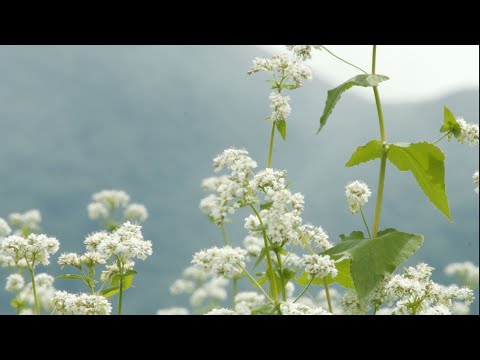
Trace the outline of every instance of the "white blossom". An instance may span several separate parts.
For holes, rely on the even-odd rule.
[[[25,283],[23,276],[19,274],[10,274],[7,278],[5,289],[9,292],[15,293],[18,292],[24,287]]]
[[[287,49],[294,53],[298,58],[303,60],[304,61],[311,59],[312,55],[311,54],[313,49],[316,49],[321,50],[321,45],[286,45]]]
[[[214,309],[204,314],[205,315],[239,315],[234,311],[229,309],[223,308],[219,309]]]
[[[270,196],[272,196],[276,192],[285,189],[285,179],[287,176],[287,170],[276,170],[268,168],[257,173],[252,180],[251,183],[252,188],[257,191],[261,191]]]
[[[360,211],[360,208],[367,203],[370,196],[371,196],[371,192],[366,184],[362,182],[357,180],[357,181],[352,182],[346,186],[346,195],[348,204],[351,212],[354,214]]]
[[[239,292],[235,297],[235,306],[234,310],[241,315],[251,315],[252,311],[262,305],[265,301],[265,296],[254,292]]]
[[[94,252],[97,251],[98,246],[105,241],[110,237],[110,234],[104,231],[100,231],[102,232],[97,232],[87,236],[85,241],[84,242],[88,251]]]
[[[220,171],[224,168],[229,169],[232,173],[233,176],[237,175],[245,177],[252,170],[257,167],[257,163],[248,155],[248,151],[231,148],[226,150],[221,154],[214,158],[213,162],[213,166],[216,171]]]
[[[186,279],[191,279],[198,282],[199,281],[205,281],[208,277],[212,275],[212,273],[207,272],[203,269],[198,268],[194,266],[188,266],[183,272],[183,277],[188,278]]]
[[[202,182],[201,186],[204,191],[209,191],[213,192],[217,191],[218,187],[226,181],[228,180],[228,176],[213,176],[215,177],[211,177],[203,179]]]
[[[90,203],[87,207],[88,215],[91,220],[104,219],[108,218],[110,213],[108,208],[107,207],[107,206],[102,203],[98,202],[92,202],[94,203]]]
[[[469,315],[470,313],[470,306],[466,304],[463,302],[455,302],[452,307],[451,310],[452,314],[455,315]]]
[[[55,289],[53,285],[54,281],[54,277],[48,274],[44,273],[40,273],[35,276],[35,280],[37,299],[40,307],[46,310],[50,310],[52,307],[52,303],[51,301],[55,293]],[[33,292],[33,286],[30,281],[18,294],[17,299],[33,307],[35,303]]]
[[[156,315],[190,315],[190,313],[188,309],[179,307],[173,307],[171,308],[161,309],[156,312]]]
[[[471,288],[477,288],[479,281],[479,267],[474,265],[472,262],[467,261],[462,263],[452,263],[447,266],[444,271],[446,275],[450,276],[454,276],[458,278],[462,283]]]
[[[217,206],[221,203],[221,201],[216,195],[212,194],[210,194],[201,200],[199,206],[200,210],[205,214],[212,217],[212,213],[215,211],[220,215],[216,217],[223,217],[223,218],[230,212],[230,208],[227,207],[224,211],[222,211],[216,210]],[[231,211],[235,210],[232,206]]]
[[[302,263],[305,267],[305,271],[308,275],[309,279],[316,278],[324,278],[328,276],[334,278],[338,275],[338,271],[335,266],[335,261],[331,259],[329,255],[318,255],[315,254],[311,255],[304,255]]]
[[[264,239],[259,237],[253,236],[246,236],[244,240],[243,244],[249,256],[256,257],[258,257],[264,247]]]
[[[477,184],[477,186],[474,190],[478,195],[479,193],[479,185],[478,187],[479,181],[479,174],[478,170],[477,170],[472,177],[473,183],[476,184]]]
[[[302,225],[299,229],[302,234],[302,240],[304,240],[300,243],[304,248],[306,244],[303,242],[309,243],[312,241],[317,247],[321,249],[326,250],[330,249],[333,245],[329,242],[328,238],[328,234],[324,231],[322,227],[315,227],[311,225]]]
[[[54,293],[53,304],[57,313],[64,315],[109,315],[112,309],[111,305],[105,297],[96,295],[83,294],[71,294],[64,291],[58,291]]]
[[[27,231],[29,233],[36,231],[40,229],[40,224],[42,220],[40,211],[34,209],[24,212],[26,213],[13,213],[9,215],[9,219],[10,223],[18,227],[23,231]]]
[[[207,299],[214,302],[219,302],[225,300],[228,296],[227,292],[225,288],[229,283],[227,279],[221,278],[213,278],[194,291],[190,297],[190,301],[191,305],[195,307],[199,307],[206,303]]]
[[[462,144],[469,143],[471,146],[479,144],[479,126],[476,124],[471,124],[466,122],[463,118],[460,117],[456,119],[460,127],[460,132],[456,138],[458,142]],[[452,132],[448,136],[449,142],[454,135]]]
[[[358,296],[356,292],[352,290],[348,290],[344,295],[341,300],[340,305],[346,315],[366,315],[368,308],[365,306],[361,305]]]
[[[11,234],[11,229],[6,221],[2,218],[0,218],[0,239],[5,237]]]
[[[384,307],[386,308],[382,308],[376,311],[375,315],[392,315],[395,310],[394,308],[388,307]]]
[[[290,98],[289,96],[285,96],[275,92],[272,92],[269,97],[271,103],[270,106],[272,113],[270,119],[273,121],[285,121],[291,113],[291,108],[289,104]]]
[[[133,204],[128,205],[124,212],[124,218],[127,220],[144,222],[146,221],[148,217],[148,213],[147,209],[144,205],[135,203],[131,203]]]
[[[62,268],[67,265],[73,266],[76,267],[80,267],[80,263],[81,264],[79,255],[75,253],[62,253],[59,258],[58,263]]]
[[[104,282],[116,275],[120,273],[120,269],[118,267],[116,263],[114,263],[110,265],[106,265],[106,270],[102,271],[100,278],[101,281]],[[123,272],[125,272],[129,270],[132,270],[135,264],[133,261],[126,259],[128,260],[125,260],[122,267],[123,267]]]
[[[229,246],[221,248],[215,247],[195,253],[193,257],[192,264],[207,271],[213,271],[219,276],[240,274],[243,270],[240,268],[245,266],[245,261],[246,250],[239,248],[233,248]]]
[[[100,253],[93,251],[89,251],[84,254],[80,257],[80,261],[81,263],[86,265],[89,267],[93,267],[100,264],[105,264],[106,260],[102,257]]]
[[[280,309],[283,315],[332,315],[329,312],[319,307],[317,308],[312,308],[304,304],[300,303],[288,303],[284,302],[280,304]]]
[[[26,238],[16,235],[12,235],[4,239],[0,246],[0,255],[7,258],[10,257],[16,265],[23,259],[27,261],[30,267],[40,264],[44,265],[48,265],[50,255],[56,253],[59,247],[59,243],[57,239],[43,235],[31,234]]]
[[[292,298],[295,291],[295,286],[292,281],[289,281],[286,285],[285,287],[286,297],[290,299],[291,298]]]
[[[109,209],[116,209],[120,207],[126,207],[130,200],[130,196],[126,192],[117,190],[104,190],[93,194],[92,198],[94,202],[100,203],[104,205]]]
[[[444,305],[436,305],[438,306],[430,307],[428,308],[419,312],[418,315],[450,315],[452,314],[449,308]]]
[[[170,287],[170,293],[173,295],[177,295],[187,293],[192,293],[195,289],[195,283],[191,281],[183,279],[178,279],[174,281],[174,282]]]

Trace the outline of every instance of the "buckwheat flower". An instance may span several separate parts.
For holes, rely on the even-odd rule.
[[[10,274],[7,278],[5,289],[9,292],[15,293],[18,292],[24,287],[25,283],[23,276],[19,274]]]
[[[193,292],[190,298],[190,302],[193,307],[199,307],[205,304],[207,300],[217,303],[226,299],[228,295],[225,288],[229,283],[227,279],[221,278],[214,278],[204,284]]]
[[[272,71],[273,67],[272,63],[270,59],[263,58],[259,58],[257,57],[252,61],[252,65],[250,69],[247,74],[250,75],[262,71]]]
[[[442,305],[436,305],[438,306],[430,307],[418,313],[418,315],[452,315],[451,311],[446,306]]]
[[[344,295],[340,303],[340,305],[346,315],[364,315],[368,312],[368,307],[361,305],[356,292],[352,290],[348,290]]]
[[[100,264],[105,264],[106,260],[97,252],[91,251],[92,252],[87,252],[80,257],[80,262],[85,265],[89,267],[93,267]]]
[[[470,306],[462,302],[455,302],[452,307],[451,310],[452,314],[455,315],[469,315],[470,313]]]
[[[104,282],[116,275],[120,273],[120,269],[118,267],[116,263],[115,263],[111,265],[106,265],[106,270],[102,271],[100,278],[101,281]],[[135,264],[133,261],[127,260],[123,263],[123,272],[125,272],[129,270],[132,270]]]
[[[477,184],[477,186],[474,190],[478,195],[479,193],[479,185],[478,187],[479,181],[479,173],[477,170],[472,177],[473,183],[476,184]]]
[[[299,61],[295,61],[290,64],[290,66],[286,69],[285,74],[289,76],[294,80],[296,88],[297,87],[298,88],[302,86],[302,80],[311,80],[312,78],[312,70],[300,62]]]
[[[78,254],[74,253],[62,253],[59,258],[58,263],[61,267],[62,268],[67,265],[73,266],[78,268],[81,264],[80,258]]]
[[[276,92],[272,92],[269,97],[271,103],[269,107],[273,110],[270,119],[273,121],[277,121],[286,120],[291,113],[291,108],[289,104],[290,98],[289,96],[284,96]]]
[[[95,252],[100,244],[106,241],[110,236],[110,234],[104,231],[100,231],[102,232],[97,232],[90,235],[86,237],[86,239],[84,242],[88,251]]]
[[[265,301],[265,296],[254,292],[239,292],[235,297],[234,305],[235,304],[234,310],[239,314],[242,315],[251,315],[252,310],[262,305]]]
[[[130,196],[126,192],[117,190],[104,190],[93,194],[92,199],[96,202],[101,203],[111,209],[116,209],[120,207],[126,207],[130,200]]]
[[[5,237],[11,234],[11,229],[6,221],[2,218],[0,218],[0,239]]]
[[[292,298],[294,294],[295,290],[295,286],[293,282],[291,281],[290,281],[286,284],[285,288],[286,294],[287,299],[291,299],[294,300]]]
[[[321,249],[326,250],[330,249],[333,245],[329,242],[328,238],[328,234],[324,231],[322,227],[315,227],[311,225],[302,225],[299,229],[302,234],[302,242],[299,242],[303,247],[312,241],[317,247]],[[303,243],[304,240],[307,244]]]
[[[190,315],[190,313],[188,309],[179,307],[173,307],[171,308],[161,309],[156,312],[156,315]]]
[[[457,263],[452,263],[447,266],[444,271],[446,275],[450,276],[454,276],[458,278],[463,284],[473,289],[477,287],[479,282],[479,267],[474,265],[473,263],[468,261],[469,262]]]
[[[145,222],[147,220],[148,216],[148,212],[145,206],[141,204],[134,203],[129,205],[128,205],[125,211],[124,210],[124,215],[125,219],[135,221]]]
[[[103,203],[97,202],[92,202],[94,203],[90,203],[87,207],[88,215],[91,220],[103,219],[108,218],[110,213],[108,208]]]
[[[54,281],[54,277],[48,274],[44,273],[40,273],[35,276],[35,281],[37,298],[39,303],[40,307],[46,310],[50,310],[52,306],[52,302],[51,301],[55,293],[55,289],[53,285]],[[33,292],[33,287],[31,282],[24,286],[21,290],[17,296],[18,299],[32,306],[35,304]]]
[[[100,242],[96,248],[103,258],[108,259],[112,256],[115,256],[121,259],[125,259],[138,258],[144,261],[148,256],[152,255],[152,242],[144,240],[141,230],[141,226],[134,224],[130,222],[126,222],[112,233],[107,236]]]
[[[394,309],[389,307],[385,307],[387,308],[382,308],[376,311],[375,315],[392,315],[394,311]]]
[[[174,282],[170,287],[170,293],[173,295],[177,295],[187,293],[192,293],[195,289],[195,283],[191,281],[182,279],[178,279],[174,281]]]
[[[459,125],[461,130],[459,134],[456,138],[459,143],[463,144],[467,142],[472,146],[479,144],[479,128],[477,124],[472,124],[468,123],[461,117],[456,119]],[[454,135],[451,132],[448,136],[449,142]]]
[[[309,279],[314,278],[325,278],[326,276],[330,276],[333,278],[337,277],[338,271],[335,266],[335,262],[327,255],[323,256],[314,254],[315,255],[304,255],[302,263],[305,267],[305,270],[308,274]]]
[[[205,214],[209,216],[211,216],[214,211],[221,202],[221,201],[216,195],[212,194],[210,194],[201,200],[199,206],[200,210]],[[225,217],[228,212],[229,214],[229,210],[227,207],[226,211],[218,211],[216,212],[220,215],[216,217]]]
[[[371,193],[367,185],[367,184],[357,180],[351,183],[346,186],[346,195],[348,204],[351,212],[354,214],[360,211],[360,208],[367,203]]]
[[[183,277],[188,278],[186,279],[191,279],[197,282],[202,282],[206,280],[211,274],[202,269],[198,268],[194,266],[188,266],[183,272]]]
[[[329,312],[321,308],[312,308],[306,305],[299,303],[288,303],[284,302],[280,304],[280,309],[283,315],[332,315]]]
[[[218,187],[225,182],[229,178],[226,176],[216,176],[212,177],[206,178],[202,180],[201,186],[204,191],[210,191],[214,192],[217,191]]]
[[[223,308],[219,309],[214,309],[204,314],[205,315],[239,315],[234,311],[229,309]]]
[[[53,304],[57,313],[65,315],[108,315],[111,313],[112,307],[106,298],[102,296],[83,294],[70,294],[64,291],[57,291],[54,295],[53,300]]]
[[[44,235],[30,234],[26,239],[20,236],[14,235],[8,237],[4,239],[0,246],[0,254],[6,257],[11,257],[16,264],[21,260],[24,259],[28,262],[30,267],[40,264],[44,265],[48,265],[50,255],[56,253],[59,247],[59,242],[55,238]]]
[[[257,173],[252,180],[251,183],[252,188],[256,191],[261,191],[272,196],[274,192],[279,191],[285,189],[285,179],[287,176],[287,170],[276,170],[268,168]]]
[[[293,53],[300,59],[304,61],[311,59],[312,55],[311,54],[313,49],[316,49],[321,50],[321,45],[286,45],[287,49],[289,50]]]
[[[240,274],[243,270],[240,268],[245,266],[245,261],[246,250],[239,248],[233,248],[229,246],[221,248],[215,247],[195,253],[193,257],[192,264],[207,271],[212,271],[220,276]]]
[[[226,150],[221,154],[214,158],[213,162],[213,166],[216,171],[220,171],[224,168],[228,168],[232,173],[232,175],[246,175],[252,170],[257,167],[257,163],[248,155],[248,151],[231,148]]]
[[[9,215],[10,223],[18,227],[23,230],[28,230],[28,232],[33,232],[39,230],[41,221],[41,214],[38,210],[34,209],[28,211],[24,213],[13,213]]]
[[[248,255],[249,256],[254,257],[258,257],[264,247],[264,242],[263,238],[258,237],[254,236],[246,236],[243,243]]]

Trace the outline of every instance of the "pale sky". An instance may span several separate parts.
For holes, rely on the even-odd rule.
[[[441,96],[458,90],[479,88],[479,45],[382,45],[377,47],[377,73],[389,76],[390,80],[381,85],[381,96],[383,101],[390,102],[417,101],[421,99],[425,100]],[[336,86],[361,72],[337,60],[325,51],[315,51],[316,54],[309,63],[315,73],[314,78],[320,78],[335,86]],[[330,50],[339,56],[369,72],[371,71],[372,45],[324,45]],[[257,45],[272,53],[280,53],[286,51],[282,45]],[[362,88],[353,88],[350,92],[369,99],[373,98],[372,93]]]

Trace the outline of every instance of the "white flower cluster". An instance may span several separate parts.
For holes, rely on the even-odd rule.
[[[293,53],[300,59],[304,61],[311,59],[312,55],[312,50],[315,49],[321,50],[321,45],[286,45],[287,49],[289,50]]]
[[[361,305],[357,293],[352,290],[348,290],[344,295],[340,302],[340,305],[343,311],[347,315],[367,315],[368,307]]]
[[[304,255],[303,258],[302,263],[305,268],[305,270],[308,275],[309,279],[315,278],[319,278],[321,279],[329,276],[333,278],[337,277],[338,271],[335,266],[335,261],[330,258],[331,257],[327,255],[321,256],[323,255],[312,254],[314,255]]]
[[[304,304],[300,303],[290,303],[284,302],[280,304],[280,309],[283,315],[330,315],[332,314],[320,307],[316,308],[312,308]]]
[[[371,196],[371,192],[368,187],[365,183],[357,180],[357,181],[352,182],[345,187],[346,191],[345,193],[347,198],[347,202],[352,213],[353,214],[358,213],[363,205],[367,203],[370,196]]]
[[[63,315],[109,315],[112,309],[111,305],[107,299],[103,296],[84,294],[71,294],[64,291],[56,291],[52,301],[56,312]]]
[[[20,291],[24,287],[25,283],[23,276],[19,274],[10,274],[7,278],[5,289],[9,292],[15,293]]]
[[[265,301],[265,296],[254,292],[239,292],[235,297],[234,302],[235,306],[234,309],[237,314],[244,315],[251,315],[252,311],[261,306]]]
[[[59,247],[59,243],[57,239],[41,234],[31,234],[26,238],[16,235],[11,235],[3,240],[0,245],[0,260],[3,264],[3,266],[17,266],[34,268],[37,264],[48,265],[50,256],[58,251]]]
[[[102,219],[109,219],[113,220],[114,213],[119,209],[124,209],[123,214],[124,221],[125,220],[145,222],[148,217],[148,212],[145,206],[141,204],[133,203],[129,204],[130,200],[130,196],[126,192],[117,190],[104,190],[94,194],[92,197],[93,201],[87,207],[89,218],[93,220]]]
[[[7,222],[2,218],[0,218],[0,240],[5,237],[11,234],[12,231]]]
[[[16,294],[14,302],[24,314],[30,314],[28,306],[34,306],[35,302],[33,292],[33,286],[31,282],[25,284],[25,281],[22,275],[17,273],[15,274],[10,274],[7,278],[5,289],[9,292]],[[47,310],[51,309],[51,300],[55,291],[53,284],[54,282],[54,277],[45,273],[40,273],[35,276],[35,285],[37,297],[39,304],[39,306]]]
[[[179,307],[173,307],[171,308],[161,309],[156,312],[156,315],[189,315],[190,313],[188,309]]]
[[[333,246],[328,239],[328,234],[324,231],[322,227],[315,227],[309,224],[300,226],[300,230],[303,234],[301,245],[305,247],[305,243],[309,243],[312,241],[319,248],[324,250],[328,250]]]
[[[473,175],[472,177],[473,183],[477,185],[477,186],[474,190],[478,195],[479,193],[479,185],[478,187],[479,181],[479,174],[478,169]]]
[[[138,258],[144,261],[148,256],[152,255],[152,242],[144,239],[141,230],[141,226],[130,222],[126,222],[111,233],[103,232],[99,232],[88,236],[84,242],[88,250],[92,252],[97,252],[103,259],[107,260],[113,256],[117,257],[123,260]]]
[[[203,315],[239,315],[234,311],[229,309],[223,308],[219,309],[214,309],[209,312],[208,312]]]
[[[402,275],[394,275],[385,287],[390,303],[396,301],[395,314],[420,314],[428,312],[440,312],[438,306],[445,306],[450,313],[456,299],[464,302],[468,305],[474,300],[473,291],[467,288],[460,288],[454,285],[446,287],[433,282],[430,278],[433,268],[424,263],[420,263],[415,268],[411,267],[404,269]],[[432,308],[436,308],[433,310],[428,310]]]
[[[40,211],[34,209],[24,212],[26,213],[13,213],[9,215],[9,220],[11,224],[19,228],[21,232],[18,234],[26,235],[39,230],[42,219]]]
[[[472,124],[468,123],[461,117],[456,119],[461,128],[460,134],[456,138],[459,143],[463,144],[468,143],[472,146],[479,144],[479,126],[476,124]],[[455,136],[451,132],[448,136],[449,141]]]
[[[473,289],[478,287],[479,281],[479,267],[474,265],[472,262],[467,261],[462,263],[452,263],[447,266],[444,271],[446,275],[450,276],[454,276],[458,278],[461,283]]]
[[[302,80],[310,80],[312,77],[312,73],[311,69],[307,67],[299,60],[291,60],[288,54],[274,55],[271,59],[261,58],[255,58],[251,67],[247,74],[251,75],[261,71],[278,74],[279,78],[284,80],[292,79],[294,84],[290,84],[292,88],[298,88],[302,86]]]
[[[272,92],[269,97],[270,101],[270,106],[272,113],[270,119],[273,121],[285,121],[291,113],[291,107],[289,103],[290,99],[290,96],[285,96],[275,92]]]
[[[233,248],[229,246],[226,246],[222,248],[215,247],[195,253],[193,257],[192,264],[206,271],[211,271],[219,276],[234,275],[241,273],[243,271],[241,267],[245,267],[245,262],[244,262],[247,251],[239,247]]]
[[[192,306],[197,308],[208,302],[213,303],[217,303],[226,299],[228,295],[226,289],[229,283],[227,279],[215,277],[210,280],[206,282],[195,290],[192,294],[190,298],[190,303]]]
[[[249,257],[258,257],[264,247],[264,242],[263,238],[258,237],[254,236],[246,236],[243,242],[243,244],[246,250]]]

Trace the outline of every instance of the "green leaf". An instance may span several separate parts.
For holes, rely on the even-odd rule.
[[[105,297],[108,298],[113,296],[120,292],[120,288],[118,287],[112,287],[101,291],[100,294]]]
[[[260,206],[260,210],[266,210],[271,208],[273,204],[273,202],[267,202],[269,203],[261,204]]]
[[[443,214],[451,221],[452,219],[449,208],[447,195],[445,189],[445,176],[444,161],[445,157],[442,151],[436,146],[430,143],[422,142],[423,143],[405,144],[393,144],[389,146],[388,154],[388,158],[392,164],[396,166],[401,171],[411,171],[415,178],[418,184],[425,194],[436,207]]]
[[[256,280],[259,285],[262,286],[264,286],[262,285],[266,282],[267,278],[265,274],[264,276],[263,276]]]
[[[265,248],[262,248],[262,249],[254,265],[253,269],[255,269],[263,260],[266,256],[266,252]]]
[[[124,275],[123,273],[122,289],[125,290],[131,287],[133,282],[133,275],[137,273],[133,270],[132,269],[133,273],[127,274],[128,273],[127,271]],[[119,287],[121,275],[116,275],[112,278],[111,282],[111,286],[114,287]]]
[[[363,232],[361,231],[353,231],[350,235],[346,236],[348,235],[340,234],[339,236],[341,240],[341,241],[352,240],[365,239],[365,236]]]
[[[370,87],[377,86],[382,82],[388,80],[389,78],[383,75],[379,75],[363,74],[364,75],[359,75],[351,79],[337,87],[328,91],[328,94],[323,114],[320,120],[320,127],[316,134],[318,134],[326,124],[326,123],[334,108],[340,99],[342,94],[354,86]]]
[[[56,279],[63,279],[76,280],[80,280],[84,281],[91,282],[91,279],[87,277],[82,275],[72,274],[64,274],[66,275],[57,276]]]
[[[275,123],[277,129],[284,141],[286,140],[287,130],[286,121],[284,120],[277,120]]]
[[[93,266],[87,266],[88,268],[88,273],[90,278],[93,278],[95,275],[95,271]]]
[[[372,239],[367,239],[347,240],[343,241],[336,246],[324,252],[323,254],[342,256],[347,256],[351,259],[350,268],[350,273],[361,303],[366,304],[369,296],[372,292],[383,279],[386,274],[391,274],[398,266],[406,261],[412,255],[416,252],[423,242],[423,236],[399,232],[393,229],[389,229],[382,232],[383,235]]]
[[[378,140],[373,140],[368,143],[364,146],[359,146],[345,166],[350,167],[379,158],[381,158],[382,152],[382,143]]]
[[[355,289],[355,288],[350,271],[350,267],[351,259],[345,259],[335,264],[338,271],[337,277],[333,278],[329,276],[326,277],[327,285],[337,283],[343,287],[351,289]],[[296,280],[297,283],[303,286],[307,286],[310,281],[306,272],[303,272]],[[324,286],[324,279],[314,279],[312,282],[313,285]],[[336,258],[341,258],[338,255]],[[333,255],[332,258],[335,258]]]
[[[449,108],[445,106],[444,109],[444,122],[440,130],[442,133],[450,131],[456,136],[460,135],[461,129],[461,128],[452,112]]]
[[[281,281],[280,277],[277,273],[277,272],[271,269],[267,269],[266,274],[267,277],[269,281],[269,295],[273,297],[277,297],[274,295],[280,295],[281,287]],[[274,281],[276,286],[275,286],[277,294],[274,294],[274,289],[272,285]]]
[[[252,315],[277,315],[281,313],[279,311],[273,304],[269,303],[252,310]]]
[[[296,271],[292,269],[286,268],[284,269],[283,270],[283,274],[284,282],[285,284],[292,279],[293,279],[297,272],[298,271]]]

